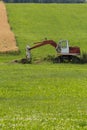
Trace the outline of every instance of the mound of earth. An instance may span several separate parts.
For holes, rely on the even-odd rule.
[[[5,5],[3,2],[0,2],[0,52],[8,52],[12,51],[10,52],[14,51],[18,51],[18,47],[16,45],[16,40],[14,35],[10,28],[10,24],[9,26],[6,10]]]

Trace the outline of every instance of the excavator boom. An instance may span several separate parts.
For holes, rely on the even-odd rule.
[[[46,40],[44,41],[35,43],[36,45],[28,49],[31,50],[35,48],[49,44],[56,48],[57,47],[57,43],[52,40]]]

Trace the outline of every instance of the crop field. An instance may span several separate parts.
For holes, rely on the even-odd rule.
[[[20,54],[0,54],[0,129],[3,130],[87,130],[87,64],[53,64],[52,62],[44,61],[39,63],[25,64],[21,64],[13,63],[12,60],[21,58],[25,57],[25,48],[27,44],[33,47],[33,43],[42,40],[46,37],[49,39],[53,39],[57,42],[61,39],[67,39],[70,41],[71,45],[80,46],[82,51],[86,51],[87,47],[86,45],[87,27],[86,18],[87,20],[87,5],[85,4],[26,4],[6,4],[7,11],[10,25],[12,29],[15,34],[18,46],[20,50]],[[32,58],[36,60],[45,57],[50,54],[51,55],[56,55],[56,51],[48,45],[44,47],[32,50]]]

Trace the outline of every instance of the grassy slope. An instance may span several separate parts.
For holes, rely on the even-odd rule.
[[[85,4],[62,4],[20,4],[7,4],[7,8],[8,12],[9,20],[17,39],[17,42],[21,51],[22,51],[22,54],[25,55],[25,48],[26,44],[33,45],[34,42],[40,41],[44,39],[46,36],[48,39],[52,39],[56,41],[57,42],[61,39],[67,39],[70,41],[70,45],[76,45],[81,47],[81,50],[87,50],[87,45],[86,47],[87,39],[87,16],[87,5]],[[42,55],[43,56],[52,53],[52,54],[56,54],[54,48],[47,46],[49,47],[43,47],[39,49],[37,49],[33,51],[33,55],[37,57]],[[44,53],[44,49],[46,50]]]
[[[58,64],[49,64],[43,63],[39,65],[32,64],[30,65],[13,64],[7,63],[0,63],[0,128],[4,130],[11,130],[15,129],[20,130],[54,130],[52,129],[59,130],[87,130],[87,100],[86,102],[87,96],[87,65],[80,65],[62,64],[56,65]],[[17,38],[18,44],[20,48],[22,53],[18,56],[7,55],[5,56],[0,56],[1,62],[10,60],[11,59],[24,56],[25,54],[25,46],[28,40],[32,46],[33,42],[40,40],[45,37],[51,38],[57,41],[62,38],[70,40],[72,44],[73,44],[79,41],[78,43],[81,47],[86,49],[86,5],[80,4],[82,5],[66,5],[52,4],[48,5],[30,4],[7,4],[7,8],[10,22],[14,32]],[[54,54],[55,52],[52,47],[43,47],[39,49],[36,49],[36,51],[32,51],[33,56],[39,57],[43,54],[42,56],[48,55],[50,53]],[[80,43],[84,40],[83,44]],[[44,49],[47,50],[44,53]],[[79,23],[75,22],[78,21]],[[74,18],[72,19],[69,18]],[[71,27],[72,24],[72,29]]]

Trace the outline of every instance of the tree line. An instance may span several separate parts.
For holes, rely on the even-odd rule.
[[[17,3],[83,3],[87,0],[4,0],[4,2]]]

